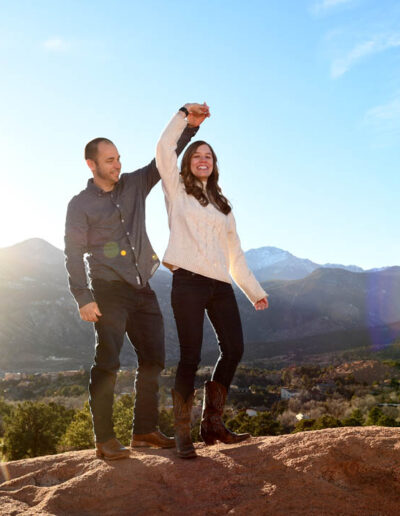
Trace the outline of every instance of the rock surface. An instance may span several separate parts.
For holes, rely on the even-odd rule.
[[[304,515],[379,516],[400,514],[400,429],[379,427],[351,428],[347,427],[273,437],[260,437],[235,445],[197,446],[199,458],[192,461],[179,459],[173,450],[148,450],[132,451],[129,459],[111,462],[95,459],[93,449],[6,463],[2,465],[3,481],[0,485],[0,514],[9,516],[18,514],[31,515],[155,515],[159,514],[186,515],[266,515],[281,516]]]

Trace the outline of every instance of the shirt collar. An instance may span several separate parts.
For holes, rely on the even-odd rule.
[[[115,191],[116,187],[117,187],[118,183],[117,184],[112,191],[106,192],[96,185],[93,178],[90,178],[87,183],[87,190],[90,192],[95,194],[99,196],[110,194],[111,192]]]

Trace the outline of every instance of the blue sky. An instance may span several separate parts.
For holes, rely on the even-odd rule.
[[[187,101],[208,101],[213,116],[203,124],[198,136],[211,142],[219,158],[223,191],[232,202],[244,250],[272,245],[320,263],[356,264],[365,268],[400,264],[400,234],[398,221],[400,108],[400,4],[394,0],[309,0],[189,1],[96,1],[0,1],[0,62],[1,66],[0,97],[1,173],[4,193],[1,205],[0,247],[4,247],[32,237],[41,237],[62,249],[66,206],[70,198],[84,188],[90,172],[83,160],[83,146],[94,137],[105,136],[113,140],[121,153],[123,170],[130,171],[150,162],[161,130],[177,108]],[[161,256],[166,246],[168,229],[161,189],[158,185],[148,199],[147,229],[156,250]]]

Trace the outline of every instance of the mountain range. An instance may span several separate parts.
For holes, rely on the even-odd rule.
[[[256,312],[240,290],[236,291],[243,324],[246,346],[245,358],[261,360],[267,357],[291,354],[300,359],[304,355],[349,347],[349,342],[379,347],[395,339],[400,330],[400,281],[400,267],[391,267],[381,270],[364,271],[357,266],[327,265],[320,266],[308,260],[299,259],[286,251],[272,247],[264,247],[246,252],[248,264],[269,294],[270,307],[267,311]],[[75,302],[69,292],[62,251],[42,239],[31,239],[10,247],[0,249],[0,370],[33,371],[58,370],[89,366],[92,360],[94,344],[92,325],[80,320]],[[171,274],[161,267],[152,279],[151,284],[158,296],[165,323],[167,359],[170,364],[176,363],[179,354],[176,331],[170,303]],[[203,350],[203,361],[210,364],[216,353],[215,335],[206,321]],[[135,359],[130,345],[126,343],[121,356],[121,365],[131,364]]]
[[[263,248],[252,249],[246,252],[246,259],[249,266],[259,281],[263,282],[273,279],[280,279],[285,280],[300,279],[310,274],[315,270],[319,268],[337,268],[351,271],[352,272],[363,272],[363,268],[353,265],[346,266],[339,264],[318,264],[307,259],[300,259],[287,251],[274,247],[268,246]]]

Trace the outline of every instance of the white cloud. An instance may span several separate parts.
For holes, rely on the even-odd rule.
[[[380,146],[387,146],[398,142],[398,137],[400,133],[400,95],[389,102],[389,103],[373,107],[367,111],[364,117],[364,123],[374,131],[377,141]]]
[[[325,12],[338,6],[341,5],[349,4],[354,3],[355,0],[321,0],[314,4],[312,11],[317,14]]]
[[[323,0],[320,4],[319,3],[320,7],[325,9],[333,7],[340,4],[343,4],[351,2],[353,0]]]
[[[70,46],[69,43],[64,40],[60,38],[53,38],[46,40],[43,44],[43,46],[46,50],[58,52],[67,50]]]
[[[377,54],[386,50],[400,46],[400,35],[396,34],[392,35],[380,35],[370,39],[356,46],[345,56],[334,61],[331,66],[331,74],[332,78],[337,78],[341,76],[345,73],[360,60],[369,55]]]
[[[381,105],[370,109],[366,114],[365,118],[367,122],[389,122],[398,121],[400,124],[400,97],[395,99],[387,104]]]

